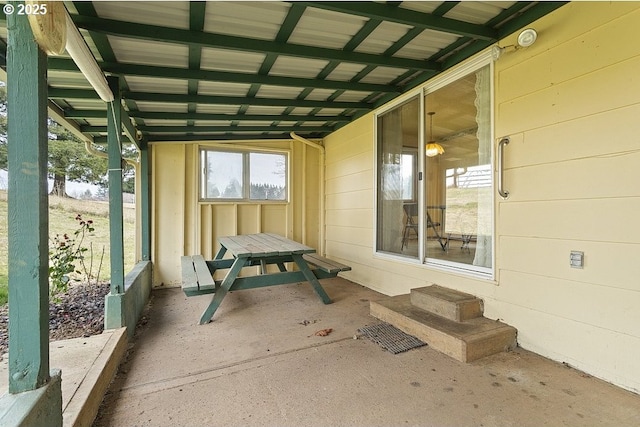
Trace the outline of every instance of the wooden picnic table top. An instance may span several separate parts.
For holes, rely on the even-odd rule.
[[[313,248],[275,234],[267,233],[254,234],[231,236],[225,236],[218,239],[220,244],[235,257],[240,258],[280,256],[285,256],[295,254],[313,253],[317,251]]]

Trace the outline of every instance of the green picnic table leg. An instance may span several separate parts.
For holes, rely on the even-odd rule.
[[[315,291],[322,300],[324,304],[329,304],[332,302],[330,298],[322,287],[317,278],[314,274],[310,269],[307,263],[300,254],[294,254],[292,256],[298,267],[303,274],[306,279],[310,282]]]
[[[214,296],[209,305],[202,315],[200,320],[200,324],[205,324],[210,322],[215,312],[235,281],[242,268],[246,265],[246,258],[236,258],[228,273],[220,285],[220,287],[216,289]]]
[[[218,252],[215,256],[214,260],[222,259],[227,251],[227,249],[223,246],[222,245]]]

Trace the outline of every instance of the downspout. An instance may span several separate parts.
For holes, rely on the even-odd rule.
[[[318,253],[323,256],[325,255],[325,177],[325,148],[323,145],[315,143],[298,135],[294,132],[290,132],[290,136],[294,139],[314,148],[319,150],[320,154],[320,201],[319,205],[320,213],[319,223],[320,235]],[[303,219],[306,215],[306,213],[303,202]]]

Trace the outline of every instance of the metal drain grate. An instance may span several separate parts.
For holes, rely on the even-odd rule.
[[[427,345],[417,338],[405,333],[399,329],[387,323],[381,323],[364,327],[358,330],[359,333],[365,336],[383,348],[394,354],[397,354],[415,348]]]

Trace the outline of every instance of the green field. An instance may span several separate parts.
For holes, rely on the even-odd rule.
[[[75,217],[80,213],[85,220],[93,220],[95,229],[91,236],[85,239],[86,244],[92,243],[94,255],[94,273],[97,269],[103,247],[104,249],[104,257],[99,280],[109,280],[110,268],[109,233],[108,202],[70,199],[66,199],[50,196],[49,201],[49,234],[50,238],[58,234],[65,234],[72,235],[79,227]],[[5,190],[0,190],[0,304],[6,303],[8,292],[8,275],[7,194]],[[124,233],[125,273],[131,270],[135,262],[135,209],[131,206],[125,206],[124,211]]]

